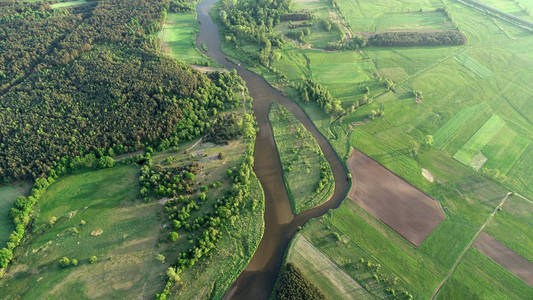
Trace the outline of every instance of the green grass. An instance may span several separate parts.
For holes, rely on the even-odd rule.
[[[138,167],[124,166],[105,170],[93,171],[65,177],[56,181],[43,195],[40,200],[40,213],[37,218],[31,238],[17,252],[17,261],[8,271],[5,279],[1,281],[2,299],[37,299],[50,298],[59,299],[113,297],[123,298],[133,295],[153,296],[163,283],[160,277],[168,265],[155,261],[155,256],[163,250],[155,247],[159,236],[160,220],[155,214],[162,211],[159,203],[141,204],[136,201],[138,190]],[[63,256],[79,259],[80,265],[62,269],[57,262]],[[87,261],[93,254],[99,258],[99,263],[91,264]],[[50,227],[48,222],[52,216],[57,218],[56,224]],[[102,230],[101,236],[94,236],[90,233]],[[87,224],[81,225],[83,219]]]
[[[8,240],[9,236],[15,228],[11,218],[9,216],[9,212],[12,207],[14,202],[19,196],[23,196],[28,189],[30,185],[19,183],[21,184],[15,184],[0,186],[0,247],[4,247],[7,240]]]
[[[293,239],[287,252],[286,263],[292,263],[298,267],[306,277],[309,280],[319,288],[328,299],[373,299],[373,297],[353,279],[340,268],[325,255],[308,241],[301,234],[297,234]]]
[[[486,121],[489,117],[487,110],[488,107],[482,103],[463,108],[458,112],[434,133],[434,146],[441,150],[445,151],[452,154],[456,152]],[[479,118],[482,123],[481,124],[477,121]]]
[[[505,121],[501,119],[498,115],[494,114],[469,140],[454,156],[454,158],[466,165],[470,165],[478,170],[481,167],[476,167],[473,163],[474,157],[480,153],[483,148],[487,145],[498,132],[499,130],[503,129],[505,125]]]
[[[90,3],[86,0],[74,0],[76,1],[61,2],[52,4],[49,6],[53,9],[58,8],[71,7],[71,6],[87,4]]]
[[[475,74],[482,79],[490,77],[493,73],[488,69],[480,63],[471,57],[463,53],[460,54],[455,56],[455,59],[460,63],[466,68]]]
[[[284,179],[292,206],[293,210],[296,214],[318,205],[328,200],[333,192],[334,186],[333,177],[330,167],[318,145],[311,135],[295,117],[287,109],[274,102],[269,113],[269,119],[271,123],[284,174]],[[323,164],[327,169],[322,170]],[[319,188],[321,180],[323,185]]]
[[[353,1],[345,0],[337,1],[341,13],[345,16],[353,31],[360,32],[371,32],[383,30],[406,29],[418,30],[435,29],[444,29],[451,28],[452,25],[443,13],[434,11],[437,8],[442,7],[442,3],[438,1],[425,1],[403,0],[393,2],[385,0],[372,1],[366,0]]]
[[[204,64],[209,62],[209,59],[202,55],[196,47],[196,36],[198,29],[198,23],[193,13],[169,13],[158,36],[161,41],[162,50],[175,58],[180,59],[193,64]]]
[[[383,31],[395,31],[426,30],[451,30],[455,28],[448,19],[442,12],[432,11],[428,12],[415,12],[387,13],[377,18],[376,17],[374,31],[378,32]]]
[[[441,289],[437,295],[437,299],[531,299],[533,296],[533,289],[518,278],[482,254],[473,247],[467,253],[451,277]]]

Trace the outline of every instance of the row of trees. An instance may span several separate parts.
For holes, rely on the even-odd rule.
[[[393,46],[447,46],[462,45],[466,43],[466,38],[464,34],[457,30],[450,30],[448,31],[418,32],[388,32],[376,33],[368,38],[368,44],[372,46],[388,47]]]

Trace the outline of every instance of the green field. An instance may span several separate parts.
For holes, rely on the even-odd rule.
[[[446,284],[445,284],[437,295],[436,299],[531,299],[533,296],[533,289],[518,278],[498,265],[475,249],[471,248],[467,253],[460,264]]]
[[[29,189],[29,185],[25,184],[12,184],[8,185],[0,186],[0,245],[4,245],[7,240],[14,229],[14,224],[9,216],[9,212],[12,207],[14,202],[19,196],[23,196],[27,191]]]
[[[334,186],[333,176],[330,167],[318,145],[311,135],[295,117],[287,109],[274,102],[269,113],[269,117],[272,127],[283,170],[285,182],[293,210],[296,214],[318,205],[328,200],[333,192]]]
[[[429,0],[423,1],[406,0],[394,1],[380,0],[376,1],[364,0],[357,1],[341,0],[336,2],[344,16],[354,32],[369,32],[393,30],[428,30],[451,29],[455,27],[453,25],[443,12],[435,10],[443,6],[442,2]]]
[[[189,63],[201,65],[209,63],[209,59],[204,56],[196,47],[196,36],[198,29],[198,22],[196,19],[195,14],[189,13],[169,13],[158,36],[161,42],[161,50],[171,55],[172,57],[183,60]]]
[[[297,234],[293,239],[289,248],[286,260],[287,263],[292,263],[300,269],[304,275],[324,293],[328,299],[373,299],[373,297],[353,279],[308,241],[301,234]]]
[[[133,294],[151,297],[163,283],[160,277],[168,265],[155,261],[155,256],[165,249],[156,249],[161,220],[155,215],[163,210],[159,203],[141,204],[136,201],[138,190],[138,167],[126,166],[97,171],[92,171],[66,177],[58,180],[44,193],[39,202],[40,213],[36,220],[33,235],[17,253],[17,264],[8,271],[4,280],[0,281],[3,299],[21,298],[26,299],[52,298],[57,299],[90,298],[109,296],[122,298]],[[79,265],[61,269],[58,263],[59,259],[64,256],[79,260]],[[94,255],[100,259],[96,264],[89,264],[89,258]],[[58,220],[50,227],[49,222],[53,216]]]

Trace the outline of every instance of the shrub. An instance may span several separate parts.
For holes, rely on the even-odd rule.
[[[98,257],[96,256],[91,256],[89,260],[90,263],[93,264],[97,262],[98,261]]]
[[[59,261],[60,266],[64,268],[68,267],[71,263],[70,259],[67,257],[62,257]]]

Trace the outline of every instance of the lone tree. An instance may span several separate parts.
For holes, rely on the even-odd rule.
[[[67,257],[62,257],[59,261],[60,266],[64,268],[68,267],[71,263],[70,259]]]

